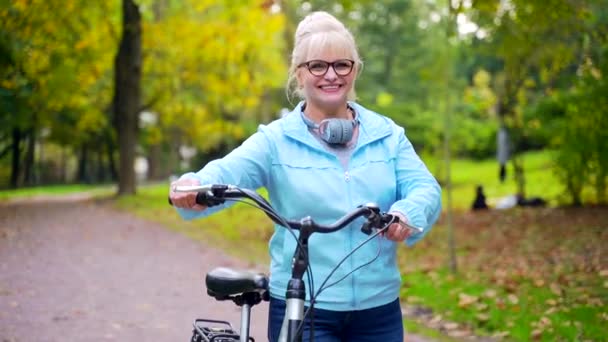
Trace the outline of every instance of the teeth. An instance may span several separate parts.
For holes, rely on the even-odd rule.
[[[327,89],[336,89],[340,87],[337,85],[331,85],[329,86],[323,86],[320,88]]]

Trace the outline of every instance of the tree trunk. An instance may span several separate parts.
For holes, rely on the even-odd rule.
[[[79,183],[83,183],[85,184],[89,183],[89,179],[87,174],[88,162],[88,149],[85,143],[81,147],[78,159],[77,179]]]
[[[104,150],[105,149],[101,148],[100,149],[96,151],[97,163],[96,167],[97,171],[96,181],[99,183],[103,183],[107,180],[107,176],[104,159]]]
[[[68,177],[67,170],[68,170],[67,166],[68,160],[68,156],[67,147],[62,147],[61,150],[61,157],[59,175],[59,181],[62,183],[67,183],[68,181]]]
[[[20,147],[22,139],[22,135],[19,128],[13,128],[12,135],[12,161],[11,168],[10,187],[14,189],[18,188],[20,184],[19,183],[21,168]]]
[[[518,153],[517,155],[513,155],[512,159],[512,163],[514,171],[514,175],[517,185],[517,194],[521,196],[522,198],[526,198],[525,183],[525,176],[523,159]]]
[[[138,7],[133,0],[122,0],[123,18],[123,32],[118,52],[115,59],[115,92],[113,102],[114,124],[118,134],[119,156],[118,195],[134,194],[136,190],[136,183],[134,165],[138,131],[138,114],[141,102],[140,98],[141,94],[140,88],[142,53],[141,48],[141,16]]]
[[[161,169],[161,145],[157,143],[149,146],[148,158],[148,164],[147,179],[152,180],[157,180],[161,178],[163,172]]]
[[[24,184],[28,186],[32,186],[36,184],[34,165],[35,161],[36,134],[35,128],[31,128],[28,133],[26,137],[27,147],[24,164]]]

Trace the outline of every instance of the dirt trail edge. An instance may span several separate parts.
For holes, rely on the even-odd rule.
[[[0,341],[190,341],[193,320],[202,316],[228,320],[237,328],[240,321],[240,312],[236,306],[226,302],[219,303],[205,294],[204,274],[215,266],[247,267],[223,253],[203,246],[158,225],[150,223],[79,198],[69,198],[62,200],[25,202],[0,204]],[[267,303],[253,307],[251,332],[256,341],[266,341],[266,325]]]

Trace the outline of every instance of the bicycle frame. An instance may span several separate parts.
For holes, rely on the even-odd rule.
[[[299,230],[300,234],[297,238],[297,247],[294,253],[292,268],[292,275],[286,291],[286,309],[279,339],[280,342],[301,342],[304,320],[304,311],[306,296],[306,288],[303,277],[309,266],[308,257],[308,240],[313,233],[327,233],[334,232],[345,227],[359,217],[364,217],[368,220],[361,229],[363,233],[370,235],[373,229],[380,229],[387,226],[391,223],[399,222],[398,217],[390,214],[381,213],[379,207],[372,203],[360,206],[331,225],[320,225],[314,222],[311,217],[306,217],[299,221],[290,221],[280,216],[264,198],[254,191],[246,189],[241,189],[235,186],[214,184],[198,186],[179,186],[172,190],[176,192],[197,192],[196,203],[203,205],[210,206],[222,204],[226,200],[244,198],[252,200],[259,209],[263,210],[272,221],[282,226]],[[241,333],[238,340],[242,342],[253,340],[249,335],[250,313],[251,307],[267,297],[267,278],[263,284],[251,273],[223,269],[227,273],[219,274],[223,271],[208,274],[206,280],[209,294],[219,300],[232,299],[237,305],[242,306],[241,315]],[[226,338],[236,338],[236,334],[229,333],[222,336]],[[223,323],[222,321],[204,320],[197,320]],[[259,296],[261,291],[266,291],[263,295]],[[197,328],[195,321],[195,333]],[[213,337],[209,341],[217,339]],[[411,229],[420,230],[407,226]]]

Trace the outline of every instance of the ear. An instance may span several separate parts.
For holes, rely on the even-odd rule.
[[[298,89],[304,88],[303,87],[303,78],[304,76],[302,74],[301,68],[298,68],[295,72],[296,84]]]

